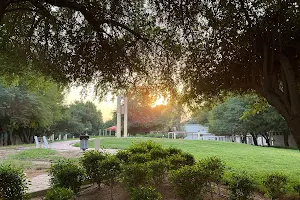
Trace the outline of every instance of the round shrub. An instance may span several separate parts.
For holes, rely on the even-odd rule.
[[[123,182],[129,189],[140,186],[144,186],[150,183],[152,175],[152,171],[146,163],[145,164],[133,163],[135,164],[130,164],[123,166],[122,176],[122,180]]]
[[[162,198],[161,194],[157,192],[154,188],[150,187],[141,187],[137,188],[133,188],[130,193],[130,200],[162,200]]]
[[[168,151],[162,148],[152,148],[150,152],[151,160],[163,159],[167,157],[168,155]]]
[[[134,154],[131,156],[129,160],[130,160],[130,163],[145,163],[151,160],[150,154],[148,153],[138,153]]]
[[[300,197],[300,183],[294,183],[293,185],[293,189],[297,194],[299,199]]]
[[[113,187],[119,177],[119,175],[121,171],[120,160],[114,156],[112,155],[108,155],[104,160],[100,161],[99,162],[100,167],[101,169],[103,182],[107,185],[110,186],[111,192],[111,199],[113,199],[112,195],[113,193]]]
[[[208,181],[217,183],[221,181],[224,174],[225,166],[225,165],[222,161],[222,160],[216,157],[208,157],[210,158],[202,159],[199,163],[199,167],[203,170],[204,170],[207,175]]]
[[[249,200],[253,199],[253,193],[255,189],[255,185],[253,180],[247,175],[244,173],[242,174],[236,174],[232,175],[230,180],[229,183],[230,196],[232,200]]]
[[[128,150],[133,153],[135,154],[136,153],[147,153],[151,151],[153,149],[157,148],[161,148],[161,145],[160,145],[156,143],[151,140],[148,140],[148,141],[136,143],[132,145],[131,146]]]
[[[195,159],[193,155],[189,153],[188,153],[185,152],[180,155],[184,158],[185,158],[185,164],[188,165],[194,165],[195,163]]]
[[[90,180],[91,179],[94,183],[98,184],[99,189],[102,182],[102,174],[99,164],[99,162],[105,159],[107,155],[101,152],[92,150],[93,151],[88,151],[84,153],[83,157],[81,159],[81,163],[82,165],[85,169]]]
[[[8,165],[0,165],[0,199],[11,200],[16,200],[16,199],[20,200],[27,199],[26,191],[28,190],[27,182],[24,173],[22,169]]]
[[[212,183],[217,183],[217,184],[222,180],[224,173],[225,166],[221,159],[214,157],[209,157],[211,158],[202,159],[198,164],[205,174],[207,179],[207,184],[210,190],[211,197],[213,200],[213,187]]]
[[[180,154],[175,154],[173,155],[169,157],[168,156],[168,160],[170,164],[170,169],[171,169],[175,170],[180,168],[186,165],[186,159]]]
[[[165,150],[167,151],[169,156],[175,155],[178,154],[182,154],[182,150],[174,147],[170,147]]]
[[[163,182],[164,179],[167,175],[167,173],[170,167],[170,163],[167,160],[163,159],[158,159],[160,160],[155,160],[148,162],[149,167],[152,171],[152,178],[155,184],[158,185]]]
[[[78,193],[82,184],[85,179],[85,170],[74,161],[67,159],[62,159],[52,164],[51,163],[50,172],[51,180],[51,185],[55,187],[60,187],[69,188],[75,192],[76,193]]]
[[[265,187],[267,196],[271,198],[272,199],[278,199],[282,197],[285,194],[286,190],[287,180],[287,176],[283,174],[279,173],[268,174],[267,177],[263,180],[263,184]]]
[[[205,174],[201,169],[200,167],[193,165],[195,166],[186,166],[182,167],[179,169],[171,172],[170,177],[171,183],[175,186],[175,190],[179,197],[180,197],[185,200],[195,200],[202,199],[202,192],[205,187],[206,183],[206,178]]]
[[[120,160],[120,161],[124,163],[128,163],[130,158],[132,154],[130,151],[126,150],[120,150],[118,151],[117,152],[115,156]]]
[[[48,191],[44,200],[73,200],[75,195],[74,196],[74,192],[70,189],[68,188],[57,187],[53,188]]]

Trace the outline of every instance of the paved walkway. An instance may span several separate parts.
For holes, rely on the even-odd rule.
[[[58,151],[82,151],[79,147],[75,147],[72,145],[81,141],[79,140],[71,140],[69,141],[55,142],[51,144],[50,143],[50,148]],[[118,149],[100,149],[100,151],[102,151],[113,154],[117,152]],[[94,148],[90,148],[87,150],[94,150]],[[94,140],[93,138],[92,140]]]
[[[42,191],[48,189],[50,186],[50,176],[49,178],[48,174],[43,174],[39,175],[29,180],[31,181],[31,185],[29,187],[29,193],[32,193]]]
[[[29,193],[33,193],[45,190],[49,188],[50,186],[50,177],[47,175],[49,174],[42,174],[40,175],[35,177],[31,179],[30,178],[31,184],[29,187]],[[81,152],[80,148],[78,147],[74,147],[73,144],[79,142],[79,140],[69,140],[71,141],[67,141],[55,142],[50,144],[50,148],[59,151],[76,151]],[[116,153],[117,149],[99,149],[101,150],[112,154]],[[93,150],[93,148],[89,148],[88,150]]]
[[[72,145],[81,141],[77,140],[71,140],[69,141],[65,141],[50,143],[50,148],[55,150],[62,151],[80,151],[80,148],[79,147],[75,147]]]

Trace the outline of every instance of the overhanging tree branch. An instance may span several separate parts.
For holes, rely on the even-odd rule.
[[[4,15],[6,13],[20,11],[25,11],[34,12],[38,12],[34,9],[28,8],[11,8],[13,9],[8,9],[4,11]]]
[[[105,19],[99,20],[95,19],[95,18],[94,14],[89,11],[82,5],[77,3],[78,2],[67,0],[58,0],[60,1],[54,0],[45,0],[44,2],[54,6],[70,8],[71,9],[81,12],[86,19],[93,27],[97,32],[103,32],[102,27],[101,29],[100,25],[105,24],[111,24],[112,26],[116,26],[120,27],[134,35],[137,38],[144,41],[144,42],[148,42],[149,40],[143,37],[141,33],[139,33],[127,26],[115,20],[111,19]],[[32,3],[36,1],[35,0],[31,0]]]

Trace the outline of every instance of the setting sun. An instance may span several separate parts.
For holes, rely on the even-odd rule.
[[[167,103],[166,99],[164,97],[160,97],[152,104],[152,108],[153,107],[160,105],[166,105]]]

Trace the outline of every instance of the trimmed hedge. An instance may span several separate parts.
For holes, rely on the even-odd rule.
[[[161,194],[154,189],[155,188],[149,187],[141,187],[137,188],[133,188],[130,193],[130,200],[162,200],[162,198]]]
[[[70,189],[68,188],[57,187],[53,188],[48,191],[44,200],[71,200],[75,199],[75,197],[74,192]]]
[[[97,187],[100,188],[100,186],[103,181],[102,174],[102,170],[100,167],[99,162],[104,161],[107,155],[101,152],[92,150],[93,151],[88,151],[83,154],[83,156],[80,161],[86,172],[89,179],[90,179],[99,186]]]
[[[28,199],[28,195],[26,193],[28,189],[28,184],[23,170],[19,168],[9,165],[0,165],[0,199],[11,200],[19,200]]]
[[[51,178],[50,180],[51,184],[53,187],[57,187],[70,188],[74,193],[78,193],[81,186],[86,177],[84,169],[74,161],[72,160],[66,159],[62,159],[58,161],[51,164],[50,170],[49,170]]]

